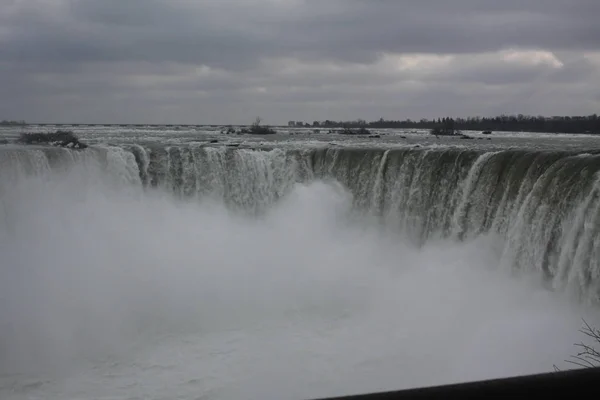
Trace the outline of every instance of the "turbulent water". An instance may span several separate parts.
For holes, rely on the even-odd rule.
[[[86,135],[93,146],[85,150],[0,145],[0,392],[1,398],[123,398],[303,398],[418,386],[551,370],[573,352],[582,318],[596,323],[600,289],[600,148],[594,140],[579,138],[567,145],[553,138],[501,139],[470,144],[431,141],[416,134],[407,138],[392,134],[376,143],[344,138],[277,138],[271,141],[210,143],[211,134],[136,135],[125,132],[101,135],[92,131]]]

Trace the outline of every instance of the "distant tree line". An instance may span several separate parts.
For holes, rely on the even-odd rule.
[[[313,121],[312,127],[332,127],[355,128],[360,127],[410,129],[446,129],[450,125],[452,130],[495,131],[547,132],[554,133],[587,133],[600,134],[600,119],[597,114],[586,116],[555,116],[551,117],[537,116],[520,115],[504,115],[493,117],[444,118],[413,120],[409,119],[403,120],[387,120],[381,119],[370,122],[360,119],[353,121]]]
[[[586,116],[555,116],[554,117],[519,115],[504,115],[493,117],[441,118],[413,120],[409,119],[403,120],[386,120],[382,118],[378,120],[369,122],[362,119],[350,121],[337,121],[329,120],[313,122],[312,127],[335,128],[374,128],[419,129],[428,130],[442,134],[457,134],[461,131],[467,130],[474,131],[510,131],[564,133],[581,133],[600,134],[600,119],[597,114]],[[264,134],[273,132],[269,126],[260,126],[260,119],[256,120],[248,133]],[[4,120],[0,122],[0,126],[22,126],[27,125],[25,121],[14,121]],[[307,127],[311,125],[300,121],[290,121],[287,126],[300,126]]]

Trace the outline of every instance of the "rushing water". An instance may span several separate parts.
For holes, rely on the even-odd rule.
[[[164,398],[302,398],[419,386],[552,370],[573,352],[582,317],[595,324],[600,293],[600,143],[596,138],[500,135],[490,140],[435,139],[416,134],[383,131],[380,141],[296,132],[265,139],[225,136],[217,132],[159,131],[148,129],[87,128],[80,133],[93,147],[82,151],[42,147],[0,146],[0,389],[1,398],[111,399]]]

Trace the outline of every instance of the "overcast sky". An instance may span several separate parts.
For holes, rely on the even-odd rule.
[[[0,119],[24,119],[31,122],[116,123],[182,123],[202,124],[250,123],[259,114],[267,124],[285,123],[292,120],[412,119],[452,116],[495,115],[506,113],[555,115],[600,113],[600,0],[0,0]]]

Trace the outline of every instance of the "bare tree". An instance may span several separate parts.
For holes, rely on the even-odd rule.
[[[592,344],[587,344],[582,341],[581,343],[575,344],[578,350],[577,354],[573,355],[570,359],[565,361],[576,366],[584,368],[593,368],[600,367],[600,350],[596,349],[600,347],[600,329],[592,327],[583,319],[584,327],[578,330],[594,343]],[[554,366],[556,371],[559,371],[558,367]]]

